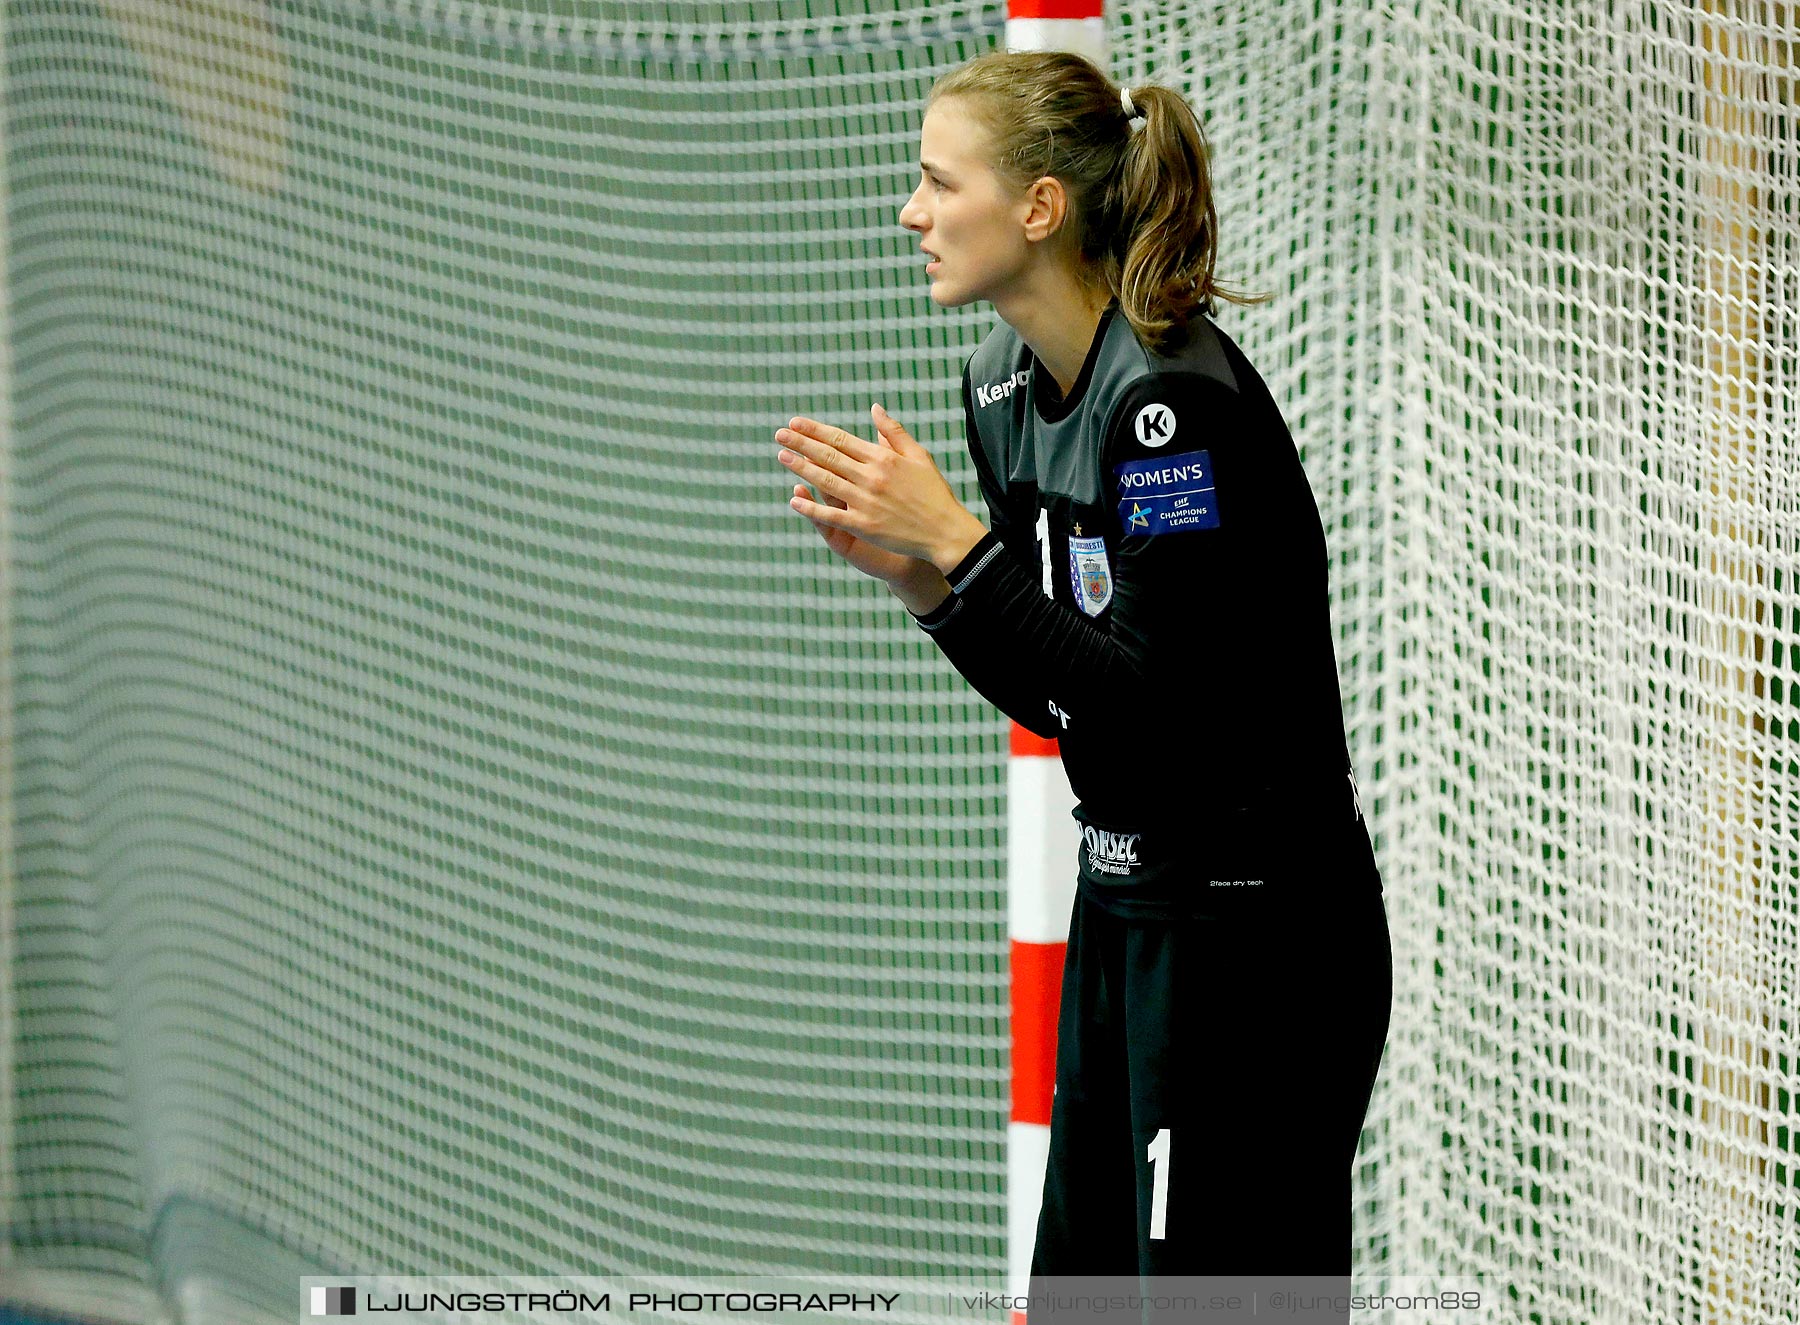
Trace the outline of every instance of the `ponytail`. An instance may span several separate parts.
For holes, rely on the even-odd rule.
[[[1224,285],[1215,278],[1218,225],[1210,178],[1210,154],[1203,128],[1184,98],[1175,90],[1152,83],[1129,91],[1130,102],[1142,115],[1142,123],[1130,126],[1101,211],[1118,219],[1115,242],[1101,258],[1105,282],[1142,341],[1163,349],[1185,338],[1187,322],[1197,313],[1211,314],[1215,299],[1243,305],[1266,302],[1271,294],[1245,294]]]

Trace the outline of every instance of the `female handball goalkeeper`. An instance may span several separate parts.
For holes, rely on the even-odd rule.
[[[797,479],[791,505],[849,565],[884,582],[976,690],[1026,729],[1058,741],[1084,837],[1063,982],[1050,1147],[1032,1275],[1348,1275],[1352,1166],[1388,1027],[1393,971],[1381,886],[1347,754],[1328,606],[1327,551],[1318,510],[1282,416],[1257,372],[1211,317],[1214,300],[1253,302],[1214,281],[1217,226],[1203,130],[1181,95],[1160,85],[1121,90],[1084,58],[1060,52],[993,52],[955,69],[934,86],[923,117],[921,177],[898,222],[919,236],[937,306],[989,300],[1000,319],[966,363],[961,381],[969,445],[990,525],[968,513],[923,446],[876,405],[873,442],[805,417],[776,432],[779,459]]]

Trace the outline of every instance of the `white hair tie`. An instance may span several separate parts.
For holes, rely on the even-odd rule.
[[[1121,104],[1124,112],[1129,120],[1136,120],[1140,115],[1132,100],[1129,88],[1121,87]]]

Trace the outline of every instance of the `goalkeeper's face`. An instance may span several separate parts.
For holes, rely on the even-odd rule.
[[[989,134],[957,98],[945,98],[929,108],[922,125],[919,184],[899,214],[900,225],[918,234],[934,303],[946,308],[1002,295],[1021,278],[1031,254],[1022,230],[1023,209],[986,159]]]

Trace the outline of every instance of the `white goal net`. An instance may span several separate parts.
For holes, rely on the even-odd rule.
[[[896,213],[913,185],[921,102],[935,77],[999,38],[996,3],[427,3],[422,0],[5,0],[13,787],[4,1281],[128,1311],[162,1291],[191,1325],[290,1317],[299,1273],[997,1273],[1003,1264],[1006,1084],[1004,727],[885,595],[832,563],[786,507],[771,432],[795,411],[854,423],[879,398],[940,456],[971,502],[956,375],[992,310],[933,310]],[[1220,314],[1282,401],[1327,521],[1349,739],[1384,874],[1397,965],[1394,1026],[1362,1149],[1356,1230],[1362,1271],[1484,1277],[1499,1321],[1640,1325],[1800,1320],[1799,1058],[1800,153],[1794,4],[1306,2],[1111,6],[1112,73],[1189,92],[1216,147],[1224,278],[1277,298]]]

